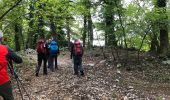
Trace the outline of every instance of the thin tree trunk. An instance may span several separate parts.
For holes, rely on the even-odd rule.
[[[70,25],[69,18],[66,19],[67,27],[67,36],[68,46],[70,49]]]
[[[144,35],[140,46],[138,52],[138,63],[139,61],[139,57],[140,55],[139,54],[142,47],[145,39],[147,35],[150,30],[150,27],[146,28],[148,29],[145,33],[145,35]]]
[[[56,31],[56,27],[54,21],[54,16],[50,16],[50,28],[52,36],[54,40],[58,40],[58,38],[56,34],[57,32]]]
[[[20,40],[19,42],[20,38],[20,37],[19,33],[20,35],[20,30],[21,30],[18,24],[19,23],[15,23],[15,37],[14,35],[15,39],[15,49],[16,51],[20,51],[21,49],[20,44]]]
[[[83,37],[83,47],[85,47],[86,43],[87,30],[87,18],[85,14],[84,17],[84,24]]]
[[[45,38],[45,36],[43,28],[44,24],[43,17],[42,15],[39,16],[38,25],[38,32],[40,37]]]
[[[88,25],[87,23],[87,28],[88,32],[87,30],[88,34],[88,47],[90,50],[93,46],[93,22],[92,21],[90,9],[91,9],[91,4],[90,0],[84,0],[84,3],[87,10],[87,19]]]
[[[30,4],[30,8],[29,17],[29,28],[27,37],[26,50],[28,48],[32,48],[33,50],[33,36],[34,30],[33,32],[33,27],[34,19],[33,21],[34,13],[33,15],[34,8],[33,4]]]
[[[93,26],[91,15],[89,12],[88,19],[88,26],[89,40],[89,48],[91,49],[93,46],[93,28],[92,24]]]

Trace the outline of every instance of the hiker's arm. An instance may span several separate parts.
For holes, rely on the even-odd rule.
[[[18,56],[14,51],[9,48],[8,49],[7,59],[12,60],[16,63],[22,63],[23,62],[21,57]]]

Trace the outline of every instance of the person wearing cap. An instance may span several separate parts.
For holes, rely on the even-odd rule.
[[[0,32],[0,96],[2,96],[4,100],[14,100],[13,94],[12,92],[12,88],[9,75],[8,76],[8,71],[7,69],[8,65],[8,61],[14,61],[16,63],[22,63],[22,58],[17,55],[8,47],[2,44],[3,38],[3,34],[1,30]]]
[[[79,75],[79,71],[80,71],[80,75],[83,76],[84,76],[84,70],[82,64],[82,59],[84,51],[80,41],[79,39],[75,39],[74,43],[72,44],[71,45],[71,56],[70,54],[71,60],[73,57],[74,69],[74,75]]]

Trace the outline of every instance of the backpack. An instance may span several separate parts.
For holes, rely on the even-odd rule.
[[[38,53],[45,53],[45,41],[41,39],[40,39],[37,44],[37,47],[36,48]]]
[[[82,50],[81,43],[78,41],[74,43],[74,53],[77,57],[78,56],[82,55]]]
[[[50,49],[50,53],[54,55],[56,55],[57,54],[59,49],[58,44],[56,41],[51,41],[49,48]]]

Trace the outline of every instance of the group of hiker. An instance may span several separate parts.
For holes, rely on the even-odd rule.
[[[48,68],[53,72],[55,71],[53,70],[58,70],[58,67],[57,58],[60,52],[59,46],[59,42],[58,44],[57,40],[51,39],[45,40],[44,38],[40,38],[37,43],[36,47],[38,58],[38,64],[36,68],[36,76],[39,76],[39,71],[43,61],[43,74],[46,75],[47,75],[47,62],[48,64]],[[79,39],[75,39],[73,43],[71,41],[70,45],[71,49],[70,47],[70,52],[71,52],[70,56],[71,60],[73,57],[74,69],[74,75],[79,75],[79,71],[80,71],[80,75],[84,76],[84,73],[82,65],[83,48]]]
[[[8,73],[8,67],[12,67],[12,62],[19,64],[23,62],[22,58],[17,55],[14,51],[7,46],[2,44],[3,40],[3,33],[4,32],[0,31],[0,96],[3,97],[4,100],[14,100],[10,78],[9,74]],[[48,68],[53,72],[55,71],[53,70],[58,70],[57,62],[57,58],[60,52],[59,45],[57,41],[52,39],[45,40],[44,38],[40,38],[37,43],[36,47],[37,53],[37,59],[38,63],[36,67],[36,69],[35,76],[39,76],[39,72],[43,62],[43,74],[46,75],[47,75],[47,62],[48,64]],[[73,59],[74,67],[74,75],[78,75],[79,77],[79,71],[81,76],[84,76],[84,72],[82,64],[83,48],[79,39],[75,39],[70,45],[71,49],[70,50],[70,58]],[[13,74],[13,72],[10,73]],[[11,69],[10,70],[11,72]]]
[[[37,57],[38,63],[36,69],[36,76],[40,75],[39,74],[39,71],[43,61],[43,74],[46,75],[47,75],[47,61],[48,63],[48,68],[50,68],[53,73],[54,71],[54,67],[53,65],[55,60],[55,69],[58,69],[57,62],[57,57],[59,54],[59,46],[57,42],[57,41],[52,40],[50,39],[46,41],[45,40],[44,38],[40,38],[37,43],[36,47],[37,53]]]

